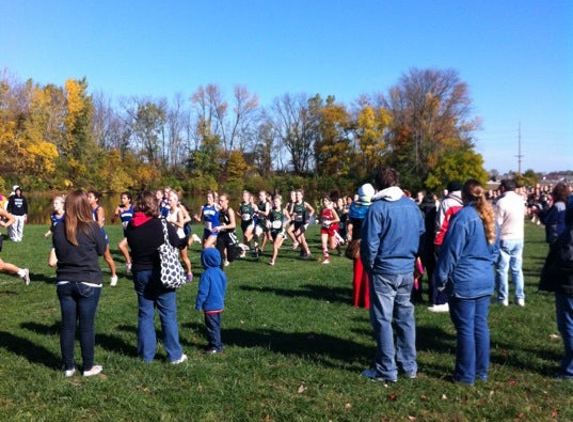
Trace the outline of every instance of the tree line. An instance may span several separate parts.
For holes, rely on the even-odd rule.
[[[360,95],[350,106],[336,101],[334,96],[285,93],[263,106],[256,95],[238,84],[228,99],[216,84],[199,86],[189,97],[177,92],[172,99],[136,96],[115,101],[104,93],[89,93],[87,79],[68,79],[62,87],[54,84],[41,85],[31,80],[22,82],[5,70],[0,75],[0,145],[5,153],[0,156],[0,186],[18,184],[29,190],[63,190],[79,187],[96,187],[104,192],[166,186],[197,193],[210,189],[239,192],[243,189],[258,190],[304,188],[325,193],[338,192],[351,193],[359,184],[370,180],[372,171],[380,165],[391,165],[400,171],[403,186],[412,189],[438,190],[454,179],[464,180],[470,177],[486,182],[488,175],[483,166],[483,157],[474,150],[474,134],[481,120],[473,114],[468,86],[453,69],[412,69],[403,74],[386,92]]]

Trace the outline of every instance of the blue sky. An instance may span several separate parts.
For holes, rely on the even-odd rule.
[[[547,171],[573,169],[573,0],[395,0],[329,1],[323,0],[183,1],[141,1],[101,0],[94,2],[39,0],[0,0],[0,69],[6,69],[20,80],[31,79],[42,84],[51,83],[62,86],[66,79],[86,77],[92,92],[101,91],[116,99],[133,95],[171,98],[178,92],[189,95],[201,85],[218,84],[230,99],[234,85],[241,84],[259,96],[261,105],[269,105],[273,99],[287,93],[334,95],[340,101],[349,104],[365,93],[386,92],[410,68],[454,68],[469,86],[475,114],[482,119],[482,129],[476,133],[476,150],[484,156],[486,170],[518,171],[518,126],[521,122],[521,170]]]

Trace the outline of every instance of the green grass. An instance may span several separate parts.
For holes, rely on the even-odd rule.
[[[573,383],[552,380],[563,349],[555,324],[553,297],[536,293],[539,270],[547,250],[541,228],[527,224],[525,256],[526,308],[492,306],[490,316],[492,364],[487,382],[470,387],[449,382],[454,363],[455,333],[448,315],[428,313],[426,304],[416,305],[419,378],[385,386],[360,377],[361,371],[373,365],[374,345],[367,311],[351,307],[351,262],[345,258],[333,256],[331,265],[319,265],[318,234],[316,226],[310,231],[314,260],[300,262],[288,244],[282,248],[275,268],[267,266],[268,254],[257,261],[251,258],[233,263],[227,270],[229,284],[223,323],[224,355],[208,356],[201,354],[205,341],[202,314],[193,310],[197,284],[183,286],[178,295],[180,332],[184,350],[190,357],[188,364],[170,366],[160,344],[155,363],[144,365],[136,356],[137,299],[115,246],[122,232],[119,226],[108,227],[120,280],[117,288],[109,288],[109,268],[101,261],[106,283],[102,295],[96,321],[96,363],[104,365],[103,375],[85,379],[77,375],[68,379],[63,377],[59,346],[59,306],[55,291],[54,270],[45,265],[51,241],[42,239],[46,226],[26,226],[24,243],[4,242],[1,259],[31,268],[32,284],[26,288],[18,277],[0,273],[0,421],[181,421],[515,421],[573,420]],[[200,276],[199,251],[195,246],[190,253],[196,277]]]

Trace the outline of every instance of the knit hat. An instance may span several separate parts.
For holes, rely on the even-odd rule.
[[[447,188],[448,192],[461,191],[463,187],[463,185],[461,182],[457,181],[453,181],[448,183]]]
[[[373,187],[370,183],[366,183],[358,189],[359,201],[362,202],[368,203],[371,201],[371,197],[374,195],[375,191]]]

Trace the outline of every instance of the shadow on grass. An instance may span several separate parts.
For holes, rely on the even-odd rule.
[[[0,331],[0,348],[4,349],[8,351],[23,357],[32,363],[41,364],[52,369],[60,369],[61,365],[61,357],[55,355],[47,349],[37,343],[21,337],[16,336],[8,332]]]
[[[302,286],[298,289],[288,289],[264,286],[265,287],[242,286],[238,287],[242,290],[247,291],[251,291],[259,293],[271,293],[275,295],[292,298],[299,297],[305,297],[311,299],[327,301],[331,303],[337,302],[342,303],[351,303],[351,298],[352,290],[348,288],[336,287],[334,288],[330,286],[313,284],[307,284]]]

